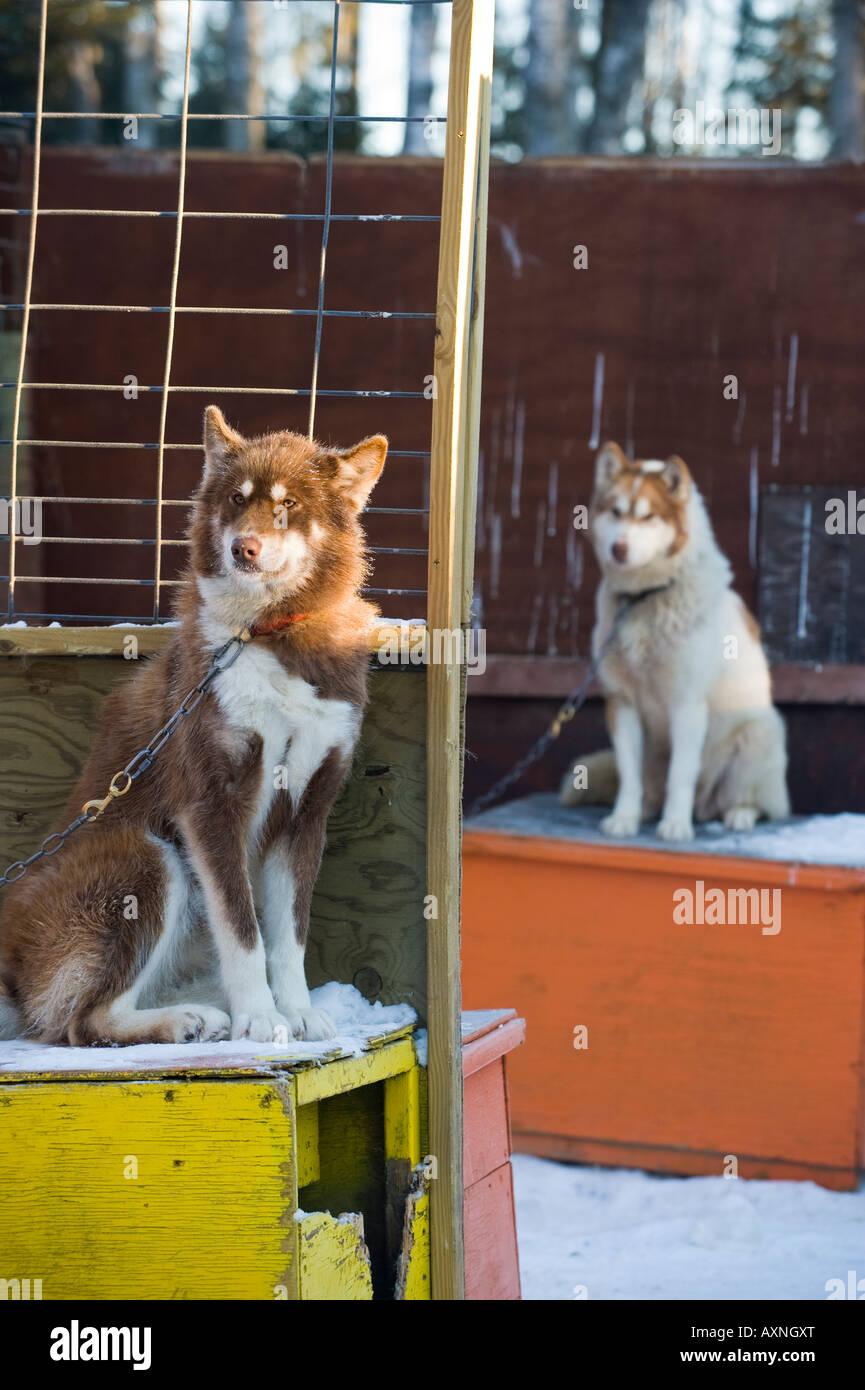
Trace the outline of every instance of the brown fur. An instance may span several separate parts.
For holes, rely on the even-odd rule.
[[[110,805],[100,821],[79,831],[55,857],[41,861],[7,894],[0,920],[0,977],[30,1033],[53,1042],[167,1041],[157,1026],[143,1028],[143,1036],[111,1037],[104,1008],[132,985],[159,939],[166,889],[163,855],[153,838],[175,848],[188,878],[195,879],[194,862],[206,865],[221,889],[238,943],[250,950],[260,939],[247,862],[247,830],[263,776],[261,736],[228,736],[216,696],[210,692],[127,794]],[[222,526],[261,533],[275,525],[271,486],[280,483],[296,506],[288,510],[287,524],[300,530],[314,557],[313,570],[288,594],[275,579],[264,601],[239,599],[241,624],[305,611],[312,616],[254,642],[268,647],[286,671],[315,687],[322,699],[342,700],[361,711],[366,701],[369,625],[378,610],[357,596],[368,569],[358,511],[383,464],[387,441],[378,436],[342,453],[285,431],[245,442],[212,406],[206,414],[205,440],[209,465],[198,493],[191,525],[190,579],[218,577],[224,570],[217,537]],[[87,799],[103,795],[112,776],[143,748],[207,672],[217,642],[204,636],[205,601],[192,581],[179,602],[180,626],[168,646],[108,697],[89,757],[55,829],[70,823]],[[326,820],[350,764],[350,752],[334,750],[312,775],[297,807],[286,793],[275,797],[258,843],[262,853],[277,846],[292,856],[297,888],[296,917],[298,940],[305,943],[311,896],[323,846]],[[231,498],[250,477],[255,480],[254,494],[239,507]],[[137,902],[137,919],[123,915],[130,894]]]
[[[591,513],[613,509],[615,503],[625,499],[629,500],[628,515],[636,520],[636,504],[642,497],[649,504],[650,514],[658,516],[674,529],[675,535],[668,553],[672,556],[680,552],[688,542],[687,515],[686,504],[691,485],[691,475],[684,461],[677,454],[668,458],[665,471],[666,479],[675,478],[675,486],[671,487],[661,474],[643,473],[643,460],[629,460],[619,445],[611,441],[604,445],[602,451],[615,456],[619,464],[619,472],[596,487],[591,506]]]

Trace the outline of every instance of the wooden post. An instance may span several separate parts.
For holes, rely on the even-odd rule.
[[[464,1298],[460,952],[459,935],[461,816],[465,666],[437,658],[432,634],[464,631],[471,594],[473,555],[489,131],[488,115],[492,66],[494,0],[453,0],[451,49],[438,280],[430,491],[428,637],[431,645],[427,679],[427,892],[434,898],[436,915],[428,921],[429,1147],[437,1169],[431,1188],[431,1284],[434,1299]]]

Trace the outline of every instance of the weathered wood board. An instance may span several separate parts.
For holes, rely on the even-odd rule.
[[[288,1090],[280,1080],[248,1078],[237,1084],[225,1080],[23,1083],[0,1087],[3,1131],[0,1172],[5,1197],[0,1249],[3,1274],[41,1277],[44,1299],[297,1299],[297,1230],[292,1219],[297,1203],[292,1107]]]
[[[313,903],[312,930],[307,956],[311,986],[334,980],[356,984],[369,998],[410,1003],[424,1019],[426,1008],[426,924],[423,917],[426,871],[425,828],[425,682],[423,669],[376,668],[370,677],[370,700],[352,771],[331,817],[326,852]],[[138,663],[109,657],[12,657],[0,658],[0,866],[31,854],[54,823],[86,756],[103,698],[120,682],[132,678]]]

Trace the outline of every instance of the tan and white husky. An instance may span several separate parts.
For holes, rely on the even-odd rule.
[[[332,1037],[333,1022],[311,1004],[303,966],[310,902],[323,848],[327,817],[350,766],[366,699],[370,623],[377,611],[357,594],[368,569],[359,516],[384,465],[388,441],[376,435],[347,450],[331,450],[288,431],[246,440],[211,406],[205,413],[205,468],[192,515],[190,581],[181,602],[179,627],[167,648],[109,698],[92,750],[59,825],[66,825],[148,741],[206,674],[216,651],[237,631],[253,627],[256,634],[125,797],[112,803],[99,821],[78,831],[55,857],[43,859],[7,895],[0,924],[0,1030],[53,1042],[123,1044],[248,1038],[263,1042]]]
[[[597,593],[593,653],[600,652],[623,605],[619,628],[599,671],[614,754],[599,753],[580,760],[564,780],[559,798],[563,804],[614,802],[601,827],[609,836],[635,836],[642,820],[659,816],[657,835],[672,842],[692,839],[694,822],[719,818],[730,829],[749,829],[762,817],[779,819],[789,815],[784,724],[772,704],[770,674],[757,623],[731,586],[731,568],[717,546],[701,495],[682,459],[629,461],[616,443],[607,443],[599,452],[588,526],[603,576]],[[585,788],[578,769],[585,766]]]

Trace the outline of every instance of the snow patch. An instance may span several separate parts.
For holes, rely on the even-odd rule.
[[[419,1029],[414,1033],[413,1038],[417,1062],[419,1066],[426,1068],[428,1064],[428,1029]]]
[[[849,812],[836,814],[795,817],[779,822],[761,822],[751,831],[730,832],[718,821],[695,826],[695,839],[685,844],[657,841],[654,822],[643,822],[637,836],[616,843],[623,847],[651,848],[664,853],[701,853],[804,864],[865,868],[865,814]],[[601,832],[600,822],[607,811],[593,807],[562,807],[552,793],[536,793],[501,805],[465,821],[467,827],[525,836],[535,835],[553,839],[610,846],[613,842]]]
[[[298,1041],[280,1047],[247,1040],[229,1040],[211,1043],[169,1044],[143,1044],[125,1047],[81,1047],[51,1046],[21,1039],[0,1043],[0,1072],[41,1071],[74,1072],[175,1069],[248,1065],[257,1059],[277,1064],[305,1058],[324,1059],[337,1055],[361,1056],[369,1040],[398,1030],[416,1022],[416,1012],[407,1004],[386,1005],[366,1000],[353,985],[331,982],[311,991],[312,1004],[328,1013],[337,1027],[337,1037],[319,1042]]]
[[[527,1300],[690,1300],[826,1300],[826,1281],[837,1277],[846,1283],[848,1269],[864,1275],[862,1252],[865,1245],[865,1184],[855,1193],[832,1192],[809,1182],[746,1180],[718,1176],[683,1178],[652,1175],[637,1171],[567,1165],[519,1154],[513,1160],[522,1295]]]

